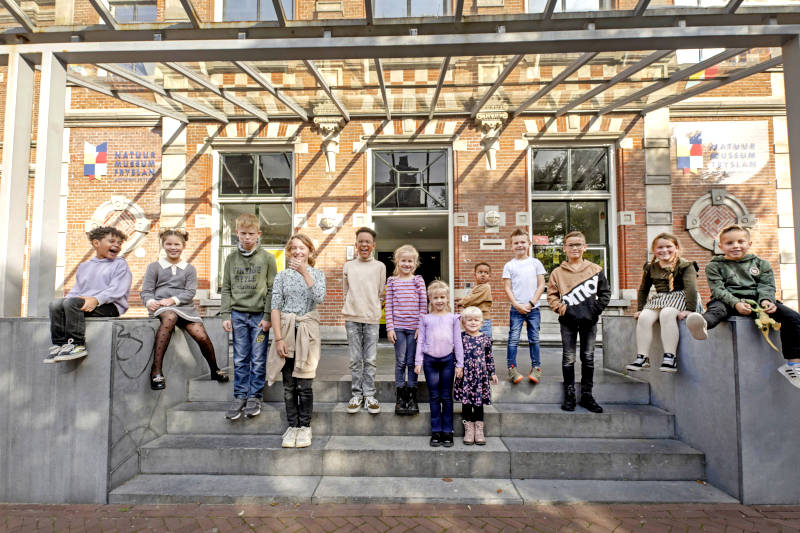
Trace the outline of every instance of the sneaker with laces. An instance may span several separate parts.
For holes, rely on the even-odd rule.
[[[312,436],[312,431],[310,427],[299,427],[296,431],[296,439],[295,448],[303,448],[311,446]]]
[[[528,376],[528,378],[532,383],[537,384],[538,384],[540,380],[542,375],[542,371],[540,366],[539,368],[538,366],[532,368]]]
[[[244,413],[245,417],[250,418],[256,417],[261,413],[262,403],[261,398],[252,397],[247,399],[246,408],[245,406]]]
[[[376,414],[380,413],[381,408],[379,402],[374,396],[370,396],[365,399],[365,404],[369,413],[372,414]]]
[[[54,362],[60,362],[78,359],[88,356],[88,351],[84,345],[78,345],[74,344],[73,340],[69,339],[68,343],[63,346],[59,352],[54,358]]]
[[[347,408],[347,412],[352,414],[360,411],[362,404],[363,400],[362,396],[354,395],[348,403]]]
[[[235,421],[242,417],[245,408],[247,403],[247,398],[238,398],[233,400],[231,407],[226,411],[225,418],[231,421]]]
[[[300,428],[288,427],[284,434],[283,434],[281,447],[285,448],[296,448],[297,430]]]
[[[626,369],[630,371],[637,371],[651,367],[648,357],[639,353],[633,363],[627,365]]]
[[[51,345],[48,349],[47,355],[42,362],[46,364],[56,363],[56,357],[62,349],[62,346],[56,345]]]
[[[661,364],[659,370],[663,372],[672,373],[677,373],[677,355],[675,354],[665,353]]]
[[[800,388],[800,364],[792,364],[786,363],[777,369],[780,373],[785,376],[794,387]]]
[[[523,376],[520,374],[515,366],[508,367],[508,380],[513,384],[518,384],[523,380]]]
[[[696,312],[694,312],[686,317],[686,326],[693,338],[700,340],[704,340],[708,338],[707,327],[707,323],[703,316]]]

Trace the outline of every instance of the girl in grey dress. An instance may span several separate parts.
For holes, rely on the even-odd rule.
[[[162,247],[166,253],[166,257],[148,265],[142,284],[141,299],[147,308],[151,317],[157,317],[161,323],[155,337],[154,358],[150,377],[152,390],[163,390],[166,386],[166,381],[162,371],[163,358],[175,326],[181,326],[198,344],[202,354],[209,366],[211,379],[223,383],[228,381],[228,377],[217,366],[213,345],[203,325],[202,319],[192,305],[197,286],[197,274],[195,268],[180,258],[188,239],[188,233],[179,229],[165,229],[159,235]]]

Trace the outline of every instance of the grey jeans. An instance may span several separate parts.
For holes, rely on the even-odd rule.
[[[346,321],[345,324],[348,340],[352,381],[351,387],[353,395],[366,397],[375,396],[376,392],[375,384],[377,345],[379,330],[379,325]]]

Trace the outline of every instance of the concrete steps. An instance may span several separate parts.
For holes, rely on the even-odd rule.
[[[486,436],[530,437],[625,438],[671,438],[674,434],[674,421],[672,415],[660,409],[647,405],[608,404],[603,414],[593,414],[579,407],[574,413],[563,412],[558,404],[496,403],[485,408]],[[363,410],[355,415],[347,413],[345,403],[315,403],[312,424],[313,435],[372,436],[388,435],[395,436],[429,436],[430,413],[428,404],[420,404],[420,414],[416,416],[395,416],[393,404],[383,404],[381,413],[372,415]],[[258,417],[231,422],[225,419],[223,415],[230,402],[188,402],[175,407],[167,413],[167,429],[170,434],[282,434],[286,427],[285,410],[282,402],[265,402]],[[463,436],[463,425],[455,423],[456,436]],[[461,408],[458,403],[453,407],[458,421]]]

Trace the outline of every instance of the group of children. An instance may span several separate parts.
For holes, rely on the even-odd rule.
[[[492,351],[490,264],[481,261],[473,267],[477,286],[457,303],[461,314],[453,313],[448,284],[437,280],[428,285],[416,273],[420,255],[412,245],[403,245],[393,252],[394,274],[387,279],[385,265],[374,258],[377,234],[369,227],[356,229],[356,257],[343,267],[344,318],[349,347],[352,395],[346,411],[380,413],[375,384],[378,331],[384,307],[388,340],[395,346],[396,415],[417,415],[417,374],[424,372],[429,394],[431,421],[430,446],[453,446],[453,401],[461,401],[465,444],[485,444],[484,406],[491,403],[491,384],[498,383]],[[292,235],[286,245],[287,268],[278,274],[275,258],[260,247],[259,220],[250,213],[236,218],[237,249],[226,258],[221,289],[223,328],[233,334],[234,402],[224,416],[231,421],[260,415],[264,386],[282,380],[288,427],[282,438],[282,447],[310,447],[312,437],[313,385],[321,349],[320,320],[316,307],[325,299],[326,283],[323,271],[314,268],[315,246],[305,234]],[[659,321],[664,352],[660,371],[677,372],[678,320],[685,319],[691,335],[700,340],[724,318],[754,312],[747,300],[753,300],[780,324],[785,364],[778,369],[795,386],[800,388],[800,314],[776,301],[774,277],[769,263],[747,252],[751,244],[749,230],[736,225],[723,229],[718,240],[723,255],[715,256],[706,268],[712,298],[705,313],[700,314],[696,264],[682,258],[678,237],[665,233],[657,236],[650,247],[654,257],[645,264],[637,305],[637,357],[627,368],[633,372],[648,368],[653,325]],[[577,404],[594,413],[604,412],[592,395],[596,325],[612,294],[602,267],[585,259],[586,237],[577,231],[565,235],[563,249],[568,259],[552,271],[546,285],[543,263],[530,256],[531,243],[524,228],[511,233],[512,259],[503,267],[504,290],[510,301],[507,353],[508,380],[516,385],[525,378],[517,369],[517,349],[523,323],[526,327],[531,361],[528,381],[538,383],[542,376],[539,347],[540,299],[546,290],[549,307],[558,314],[562,340],[563,410],[574,411]],[[86,357],[84,317],[116,317],[126,311],[132,273],[119,253],[126,236],[112,227],[98,227],[87,234],[97,256],[79,266],[74,287],[65,298],[50,305],[52,343],[45,364]],[[165,257],[147,266],[140,296],[151,316],[159,319],[149,384],[155,391],[167,387],[162,362],[174,327],[179,325],[198,343],[213,380],[223,383],[229,378],[216,364],[214,349],[200,317],[191,304],[197,287],[197,271],[181,258],[189,235],[183,230],[167,229],[159,234]],[[575,391],[575,362],[579,341],[581,365],[580,400]]]

